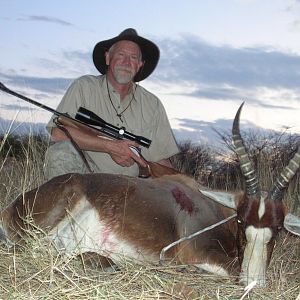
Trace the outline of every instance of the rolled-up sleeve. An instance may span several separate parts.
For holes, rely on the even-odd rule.
[[[152,137],[152,143],[149,149],[149,160],[153,161],[157,161],[168,158],[178,153],[179,149],[172,130],[165,110],[163,106],[159,100],[157,103],[157,112],[156,117],[154,121],[154,125]]]

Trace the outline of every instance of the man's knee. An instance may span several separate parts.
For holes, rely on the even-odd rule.
[[[54,144],[50,145],[46,152],[45,156],[44,171],[44,176],[45,180],[49,180],[54,177],[64,174],[71,173],[89,173],[89,171],[78,151],[74,147],[70,141],[63,141],[59,142],[55,142]]]

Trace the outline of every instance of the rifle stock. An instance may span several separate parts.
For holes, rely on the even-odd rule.
[[[86,126],[86,125],[73,120],[73,119],[63,116],[58,116],[56,119],[58,123],[66,127],[69,127],[78,129],[85,133],[95,137],[98,136],[102,136],[109,139],[113,139],[111,138],[106,136],[100,132],[96,129],[95,128]]]

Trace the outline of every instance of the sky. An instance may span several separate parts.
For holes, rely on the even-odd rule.
[[[160,47],[160,61],[154,73],[139,84],[160,97],[168,114],[172,128],[177,139],[210,144],[218,138],[215,131],[230,130],[235,113],[241,102],[245,102],[241,118],[241,129],[254,128],[260,130],[287,130],[291,133],[300,133],[300,0],[212,0],[208,1],[192,0],[185,1],[173,0],[154,1],[147,0],[111,1],[91,0],[87,1],[71,0],[58,1],[22,0],[0,0],[0,81],[9,88],[55,109],[63,94],[72,80],[86,74],[98,74],[92,62],[92,51],[97,42],[114,37],[126,28],[134,27],[140,35],[155,42]],[[11,124],[30,124],[33,131],[48,122],[50,114],[0,91],[0,131],[7,130]]]

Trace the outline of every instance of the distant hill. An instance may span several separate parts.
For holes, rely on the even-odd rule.
[[[45,127],[47,123],[37,123],[25,122],[21,122],[6,120],[0,117],[0,134],[1,136],[8,132],[11,134],[18,135],[27,135],[30,133],[38,134],[47,135],[47,132]]]

